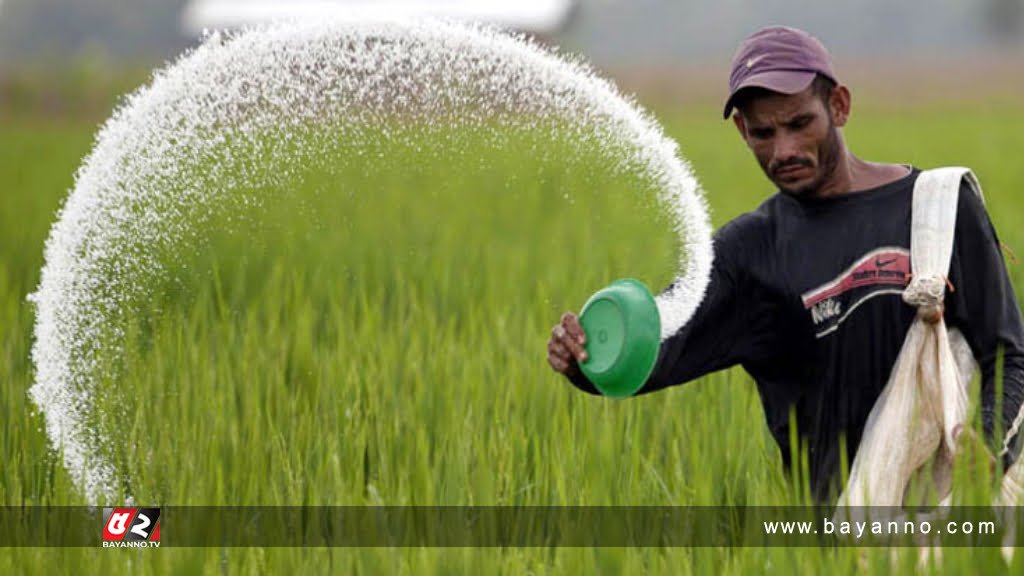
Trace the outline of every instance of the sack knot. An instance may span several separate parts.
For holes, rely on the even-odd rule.
[[[944,309],[943,305],[945,292],[948,282],[946,278],[940,275],[932,276],[914,276],[904,291],[902,297],[906,303],[917,308],[919,317],[931,324],[937,323],[943,316]]]

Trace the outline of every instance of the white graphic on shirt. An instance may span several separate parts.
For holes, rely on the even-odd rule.
[[[910,251],[901,247],[882,247],[870,251],[862,256],[833,279],[803,294],[802,303],[809,312],[816,331],[816,338],[821,338],[838,330],[841,324],[858,308],[868,300],[884,295],[899,295],[910,280]]]

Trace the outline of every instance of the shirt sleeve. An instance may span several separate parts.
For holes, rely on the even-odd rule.
[[[959,195],[956,228],[950,275],[953,291],[947,294],[945,318],[949,326],[958,328],[964,335],[979,365],[981,373],[981,414],[985,435],[997,454],[1007,447],[1002,464],[1007,469],[1020,454],[1020,437],[1012,427],[1024,401],[1024,324],[1002,254],[999,241],[981,199],[964,182]],[[1003,435],[996,433],[996,374],[1002,370],[1002,430],[1012,433],[1001,446],[994,443]]]
[[[637,394],[643,394],[691,381],[709,373],[743,363],[753,355],[751,348],[758,339],[754,337],[756,318],[763,316],[755,308],[763,299],[757,298],[747,268],[736,261],[737,255],[750,254],[752,242],[757,242],[756,235],[742,232],[750,227],[739,221],[734,221],[716,233],[713,240],[715,256],[705,296],[692,317],[677,333],[662,341],[654,370]],[[594,394],[600,393],[582,373],[577,370],[571,373],[569,380],[579,389]]]

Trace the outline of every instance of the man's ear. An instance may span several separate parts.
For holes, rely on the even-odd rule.
[[[844,85],[837,85],[831,92],[829,99],[829,110],[834,124],[838,127],[844,126],[848,120],[851,112],[851,94],[848,88]]]

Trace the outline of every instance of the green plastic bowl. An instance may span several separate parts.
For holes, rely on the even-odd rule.
[[[632,279],[622,279],[595,293],[585,304],[580,315],[580,322],[586,335],[586,351],[589,359],[579,365],[582,371],[601,393],[607,396],[620,398],[630,396],[639,390],[653,371],[660,347],[660,316],[653,295],[642,282]]]

